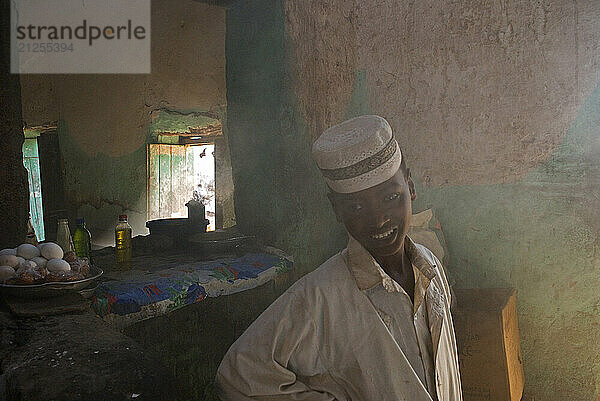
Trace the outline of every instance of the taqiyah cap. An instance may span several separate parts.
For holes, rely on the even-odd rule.
[[[384,118],[374,115],[365,115],[345,121],[326,130],[315,142],[312,149],[313,157],[322,173],[327,184],[333,191],[340,193],[348,193],[357,192],[377,185],[391,178],[400,168],[402,157],[400,148],[392,133],[390,125]]]

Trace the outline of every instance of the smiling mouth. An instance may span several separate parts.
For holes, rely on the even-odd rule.
[[[389,230],[384,232],[375,234],[371,236],[372,239],[379,240],[385,240],[391,238],[393,235],[397,230],[396,228],[393,228]]]

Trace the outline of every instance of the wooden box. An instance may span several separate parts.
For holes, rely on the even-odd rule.
[[[508,288],[484,289],[455,289],[457,303],[456,308],[453,312],[458,351],[464,401],[520,401],[523,393],[524,380],[518,328],[516,305],[516,290]]]

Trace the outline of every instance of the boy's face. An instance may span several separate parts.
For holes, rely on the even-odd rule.
[[[404,172],[401,167],[396,174],[386,181],[374,187],[350,194],[330,193],[329,197],[339,222],[343,223],[350,235],[356,239],[374,258],[391,256],[403,251],[404,239],[408,231],[412,210],[411,203],[416,197],[414,186],[408,169]]]

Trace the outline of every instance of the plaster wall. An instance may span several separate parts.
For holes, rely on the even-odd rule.
[[[418,196],[414,210],[432,207],[443,227],[450,253],[449,271],[457,287],[514,286],[518,291],[518,310],[526,383],[524,400],[594,400],[600,396],[600,379],[598,271],[600,267],[599,216],[600,95],[598,85],[600,3],[558,0],[497,2],[407,1],[394,0],[317,2],[319,1],[237,1],[228,12],[227,54],[228,124],[236,189],[236,214],[247,229],[294,254],[299,272],[311,271],[344,244],[343,230],[329,210],[323,184],[310,157],[310,145],[324,128],[357,114],[376,113],[388,118],[403,148],[417,184]],[[270,212],[265,217],[254,214],[257,203]],[[270,153],[262,151],[269,142]]]
[[[10,19],[9,14],[10,8],[8,3],[4,2],[0,5],[0,41],[3,45],[0,54],[0,147],[3,153],[0,163],[0,208],[3,212],[0,217],[0,248],[19,246],[27,236],[28,206],[29,197],[27,173],[22,162],[23,157],[22,148],[24,139],[21,128],[22,111],[20,106],[21,100],[21,90],[18,77],[10,73],[10,53],[8,44],[10,40],[9,34]]]
[[[388,118],[394,127],[420,179],[434,186],[445,184],[482,184],[514,181],[547,159],[555,147],[562,142],[573,118],[600,78],[598,67],[600,60],[598,4],[593,2],[551,1],[517,1],[513,2],[479,1],[456,2],[383,0],[361,2],[343,1],[327,4],[318,1],[286,2],[287,33],[291,40],[291,53],[299,75],[295,83],[303,116],[309,121],[317,121],[310,133],[313,140],[329,125],[342,119],[347,109],[356,71],[365,71],[368,90],[363,99],[371,111]],[[318,91],[326,101],[315,101],[314,95]]]
[[[119,214],[127,213],[135,234],[146,234],[146,145],[153,116],[164,110],[179,112],[183,114],[209,112],[223,119],[226,100],[225,89],[225,8],[189,0],[170,2],[154,0],[152,4],[151,36],[151,75],[21,75],[23,98],[23,117],[26,124],[32,126],[57,120],[65,173],[65,189],[70,217],[85,216],[96,244],[112,245],[114,225]]]

